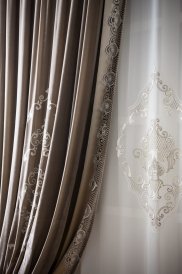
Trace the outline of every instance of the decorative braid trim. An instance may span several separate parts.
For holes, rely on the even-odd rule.
[[[97,203],[99,198],[102,182],[107,149],[108,137],[109,135],[111,119],[114,90],[116,78],[119,51],[121,34],[123,22],[124,13],[126,4],[126,0],[112,0],[111,9],[111,13],[107,21],[107,25],[109,33],[109,40],[105,48],[105,52],[107,61],[107,67],[106,72],[103,77],[104,86],[103,95],[101,116],[98,130],[97,134],[96,149],[94,160],[94,170],[92,179],[89,185],[89,190],[88,201],[85,208],[84,214],[78,229],[75,236],[66,253],[63,258],[63,265],[64,267],[63,274],[73,273],[80,259],[85,246],[88,240],[92,227],[96,210]]]

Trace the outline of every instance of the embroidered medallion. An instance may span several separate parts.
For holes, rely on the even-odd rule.
[[[176,207],[182,192],[182,175],[180,169],[180,159],[181,157],[180,142],[177,136],[179,135],[179,124],[181,117],[182,104],[172,89],[165,85],[160,78],[160,74],[155,72],[152,77],[151,83],[140,93],[136,102],[133,106],[129,107],[128,116],[122,125],[120,134],[117,143],[117,154],[124,173],[129,180],[130,186],[139,199],[143,207],[151,220],[152,225],[156,230],[160,227],[165,219]],[[157,103],[157,108],[152,112],[152,102]]]

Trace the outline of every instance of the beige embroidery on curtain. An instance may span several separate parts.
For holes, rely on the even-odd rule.
[[[128,116],[122,125],[119,137],[117,143],[117,154],[124,173],[128,179],[130,187],[139,199],[142,206],[147,213],[151,221],[152,227],[156,230],[162,225],[165,219],[177,206],[182,193],[182,175],[178,163],[178,159],[182,156],[182,152],[177,135],[178,124],[181,119],[182,107],[182,103],[172,89],[161,80],[159,72],[154,72],[150,83],[139,95],[136,103],[128,108]],[[131,138],[133,130],[137,131],[142,136],[136,137],[136,147],[129,148],[126,138]],[[155,113],[151,113],[150,107],[154,109],[159,105],[159,114]],[[172,125],[176,125],[175,129]]]

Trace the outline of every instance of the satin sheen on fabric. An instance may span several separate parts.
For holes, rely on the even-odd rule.
[[[33,1],[21,0],[0,0],[0,168],[1,172],[0,195],[0,274],[20,274],[73,273],[80,259],[91,229],[99,196],[105,160],[116,74],[122,24],[122,18],[124,13],[125,1],[113,0],[37,0]]]

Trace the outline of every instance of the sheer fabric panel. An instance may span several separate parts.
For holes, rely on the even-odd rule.
[[[172,1],[154,0],[150,1],[136,0],[129,0],[127,3],[122,35],[119,62],[117,87],[114,98],[112,123],[102,192],[92,233],[82,261],[80,273],[115,274],[182,274],[182,203],[181,199],[182,187],[182,143],[181,139],[182,133],[182,84],[181,80],[182,72],[182,2],[178,0]]]

